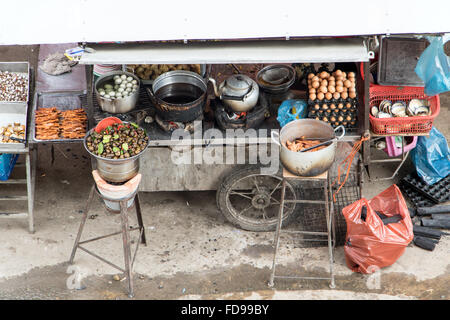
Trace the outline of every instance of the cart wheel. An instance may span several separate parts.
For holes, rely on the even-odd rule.
[[[276,175],[262,174],[259,166],[251,166],[236,170],[226,177],[217,191],[217,204],[220,210],[227,220],[236,226],[249,231],[272,231],[276,229],[281,196],[282,178]],[[294,215],[295,203],[284,203],[283,226],[287,225]],[[286,182],[285,200],[296,200],[296,195],[294,189],[290,183]]]

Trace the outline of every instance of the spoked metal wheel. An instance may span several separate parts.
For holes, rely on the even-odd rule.
[[[224,179],[220,187],[217,192],[217,205],[227,220],[236,226],[249,231],[270,231],[275,230],[278,218],[281,197],[282,179],[280,176],[261,173],[260,167],[255,166],[236,170]],[[286,225],[294,215],[295,203],[284,203],[283,225]],[[287,181],[285,196],[285,200],[295,200],[296,196],[294,188]]]

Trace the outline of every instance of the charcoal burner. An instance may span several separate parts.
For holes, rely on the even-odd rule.
[[[183,129],[191,133],[195,132],[194,131],[194,122],[197,121],[202,121],[203,119],[203,114],[202,114],[196,119],[192,121],[188,122],[178,122],[166,120],[163,120],[158,114],[155,115],[155,120],[159,127],[166,132],[170,133],[177,129]]]
[[[237,113],[230,109],[226,106],[217,98],[211,101],[211,105],[214,110],[215,118],[219,126],[222,130],[231,129],[236,129],[243,128],[241,129],[255,128],[259,127],[265,119],[267,114],[269,113],[269,107],[267,98],[262,94],[260,94],[257,105],[247,112]]]

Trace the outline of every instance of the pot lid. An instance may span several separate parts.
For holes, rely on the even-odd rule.
[[[240,74],[235,74],[237,75],[233,75],[226,79],[226,87],[229,87],[230,89],[238,91],[247,90],[252,86],[252,81],[248,76]]]

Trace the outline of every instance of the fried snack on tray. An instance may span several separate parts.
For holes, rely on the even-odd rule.
[[[55,107],[51,107],[49,108],[40,108],[35,112],[36,136],[37,139],[44,140],[59,139],[60,128],[59,121],[60,111]]]
[[[298,138],[291,142],[291,141],[287,140],[286,143],[286,147],[290,150],[296,152],[298,152],[304,149],[312,147],[322,142],[318,140],[305,140],[305,136],[301,136],[303,137]],[[327,147],[326,145],[315,148],[315,149],[307,151],[305,152],[312,152],[320,150]]]
[[[62,118],[61,123],[62,134],[63,138],[70,139],[79,139],[83,138],[86,134],[86,128],[87,116],[85,111],[81,108],[79,109],[63,111],[61,118]]]
[[[86,133],[86,128],[87,116],[85,111],[81,108],[72,110],[61,111],[54,107],[48,108],[40,108],[35,112],[36,134],[36,138],[40,140],[51,140],[64,138],[67,139],[80,139],[84,137]]]

